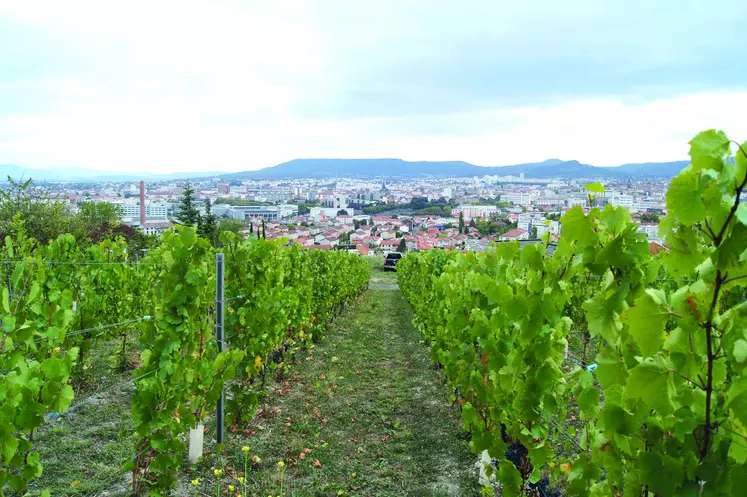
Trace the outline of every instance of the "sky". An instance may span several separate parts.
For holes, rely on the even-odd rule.
[[[462,160],[491,167],[557,158],[604,166],[633,162],[681,160],[687,158],[687,141],[702,129],[719,128],[740,142],[747,139],[747,65],[745,61],[747,13],[738,0],[610,0],[471,0],[467,2],[440,0],[203,0],[157,0],[118,2],[95,0],[0,0],[0,163],[32,168],[77,167],[109,171],[186,172],[254,170],[297,158],[328,157],[362,158],[395,157],[407,160]]]

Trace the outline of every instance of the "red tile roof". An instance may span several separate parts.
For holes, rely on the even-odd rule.
[[[527,230],[519,228],[516,229],[508,232],[507,232],[501,235],[501,237],[510,238],[514,238],[524,234],[527,233]]]

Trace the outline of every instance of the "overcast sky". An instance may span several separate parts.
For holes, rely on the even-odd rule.
[[[411,160],[464,160],[481,165],[503,165],[557,158],[607,166],[630,162],[686,159],[687,142],[698,130],[718,127],[739,141],[747,138],[747,65],[745,61],[747,14],[740,0],[561,0],[469,0],[311,0],[159,1],[0,0],[0,162],[34,168],[79,167],[115,171],[232,171],[256,169],[300,157],[395,157]]]

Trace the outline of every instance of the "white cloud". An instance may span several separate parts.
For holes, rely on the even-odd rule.
[[[715,93],[695,95],[637,105],[627,105],[611,100],[591,100],[544,108],[522,108],[430,117],[456,129],[478,122],[474,134],[418,133],[419,123],[408,125],[408,118],[388,118],[339,120],[300,118],[287,113],[267,110],[266,119],[245,122],[228,119],[217,120],[203,105],[189,106],[180,99],[82,105],[61,114],[40,116],[0,116],[0,136],[13,134],[16,138],[0,144],[0,156],[31,167],[78,166],[99,169],[138,171],[237,170],[256,169],[299,157],[399,157],[410,160],[462,159],[482,165],[502,165],[542,160],[555,157],[608,166],[626,162],[679,160],[686,157],[688,140],[701,129],[716,127],[726,130],[735,139],[747,139],[747,126],[740,117],[747,113],[747,93]]]
[[[55,58],[57,71],[47,76],[9,78],[0,71],[0,162],[30,167],[72,166],[125,171],[252,170],[299,157],[399,157],[412,160],[461,159],[483,165],[502,165],[556,157],[600,165],[685,158],[688,140],[699,130],[718,126],[736,138],[747,139],[747,126],[739,119],[747,110],[747,92],[725,89],[687,94],[685,82],[668,98],[632,103],[630,96],[565,95],[564,100],[513,103],[490,96],[491,79],[482,80],[478,95],[462,108],[458,97],[471,94],[470,82],[484,73],[428,84],[429,73],[414,80],[408,78],[419,71],[418,60],[448,75],[461,56],[457,42],[501,42],[504,52],[513,40],[550,34],[547,44],[564,32],[592,64],[602,56],[619,57],[605,48],[602,55],[585,41],[600,21],[606,30],[599,43],[651,48],[630,65],[633,69],[683,56],[678,45],[655,46],[656,28],[637,26],[634,39],[629,39],[629,21],[641,16],[636,7],[614,7],[610,13],[591,0],[580,0],[559,10],[555,3],[532,2],[495,7],[492,1],[477,3],[471,8],[435,8],[432,2],[277,1],[135,1],[123,3],[82,0],[35,2],[12,0],[0,3],[0,21],[11,22],[56,41],[34,56],[33,65],[43,66],[45,56]],[[665,25],[664,34],[673,39],[699,15],[693,15]],[[413,102],[412,112],[390,112],[405,108],[419,95],[426,95],[427,114]],[[519,73],[507,73],[495,84],[518,78]],[[666,14],[667,9],[651,8],[650,15]],[[549,88],[557,74],[547,74]],[[604,67],[589,66],[589,71],[604,71]],[[18,58],[27,56],[19,43]]]

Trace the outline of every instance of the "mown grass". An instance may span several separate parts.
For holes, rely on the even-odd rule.
[[[399,290],[369,290],[332,324],[326,337],[314,348],[299,354],[284,380],[268,381],[262,407],[253,423],[243,431],[228,434],[224,450],[216,450],[214,418],[206,420],[205,449],[207,455],[196,466],[184,465],[175,495],[216,495],[214,468],[223,467],[222,494],[229,495],[228,485],[241,489],[235,478],[253,454],[261,458],[261,463],[249,466],[247,495],[280,495],[281,476],[276,463],[281,460],[286,464],[282,473],[283,496],[466,496],[479,494],[474,465],[460,422],[459,410],[447,401],[449,395],[438,372],[432,368],[427,350],[410,323],[411,313]],[[35,450],[39,450],[45,473],[30,484],[29,495],[37,495],[45,487],[54,495],[115,496],[130,495],[131,474],[121,467],[134,456],[130,404],[132,390],[131,373],[113,369],[109,357],[119,351],[120,341],[102,343],[93,352],[93,368],[86,373],[86,381],[79,384],[72,408],[60,417],[50,417],[48,424],[35,436]],[[383,257],[371,257],[372,284],[395,285],[397,273],[383,271]],[[202,481],[196,489],[190,482],[197,477]],[[241,450],[245,445],[252,449],[248,455]]]
[[[76,397],[70,409],[60,416],[48,414],[48,423],[35,435],[34,449],[39,451],[43,468],[43,476],[30,482],[30,495],[38,495],[42,489],[49,489],[52,495],[124,495],[131,476],[122,470],[122,464],[132,456],[134,442],[131,435],[130,399],[133,388],[130,371],[122,371],[114,367],[110,356],[120,352],[121,342],[114,340],[99,344],[92,352],[92,368],[86,371],[82,381],[75,381]]]
[[[245,457],[258,456],[262,463],[249,466],[247,495],[279,495],[282,475],[283,496],[460,496],[479,495],[473,458],[460,424],[460,413],[448,400],[449,395],[410,321],[410,312],[399,290],[369,290],[334,322],[326,338],[314,349],[303,355],[284,381],[273,386],[252,426],[243,433],[230,433],[223,454],[206,457],[202,463],[181,475],[180,495],[190,491],[189,481],[194,478],[202,479],[198,491],[215,494],[215,478],[212,468],[223,467],[222,488],[232,483],[239,490],[236,478],[244,469]],[[396,275],[374,267],[373,281],[396,282]],[[245,445],[252,449],[247,456],[241,450]],[[278,469],[278,460],[285,463],[283,470]]]

